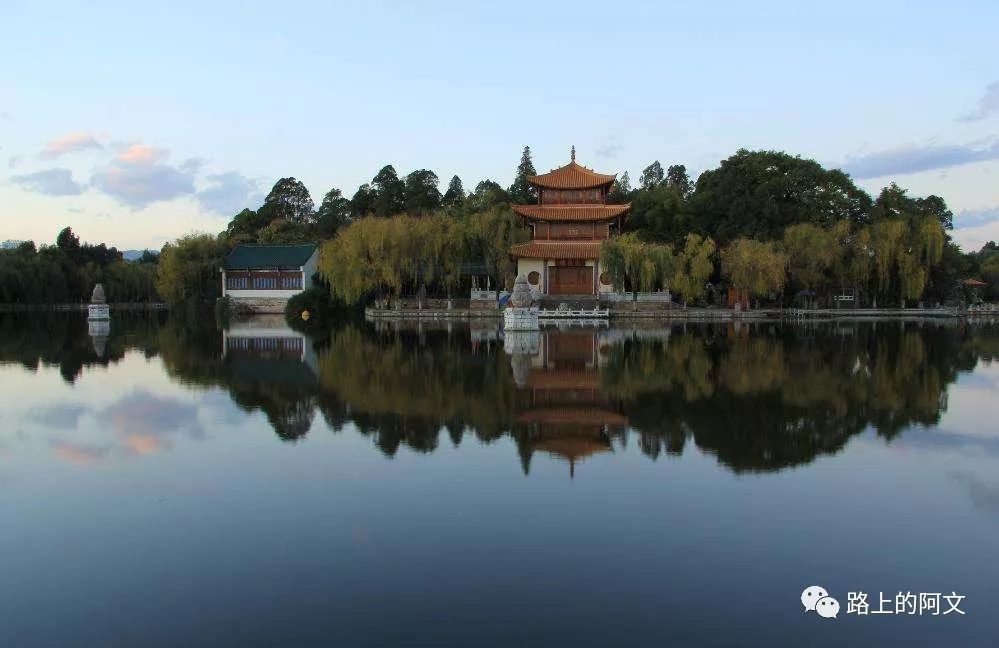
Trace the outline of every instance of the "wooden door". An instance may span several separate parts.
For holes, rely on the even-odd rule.
[[[548,293],[552,295],[588,295],[593,293],[593,268],[588,266],[554,266],[549,268],[549,286]]]

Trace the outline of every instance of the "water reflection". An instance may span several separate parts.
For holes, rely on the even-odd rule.
[[[851,437],[871,427],[887,441],[914,425],[935,425],[947,407],[948,387],[980,360],[991,361],[999,348],[995,325],[954,322],[832,323],[788,326],[775,323],[551,330],[506,335],[491,324],[426,323],[341,326],[317,340],[288,327],[282,318],[255,318],[219,331],[209,318],[118,317],[97,348],[82,319],[63,316],[8,316],[0,319],[0,360],[30,369],[54,365],[67,383],[73,383],[86,368],[113,365],[133,348],[148,358],[159,356],[172,381],[188,386],[221,387],[243,412],[262,412],[280,440],[293,442],[311,434],[318,413],[332,431],[355,429],[389,457],[405,446],[421,453],[436,450],[444,434],[456,447],[469,436],[485,444],[505,436],[514,440],[525,475],[537,453],[565,462],[571,476],[586,459],[611,453],[633,440],[650,459],[696,451],[710,454],[733,472],[776,471],[840,451]],[[72,402],[47,403],[34,411],[38,423],[54,431],[73,429],[81,416],[90,415],[115,434],[114,447],[54,440],[53,452],[77,462],[95,462],[121,453],[144,454],[169,448],[179,431],[191,436],[203,434],[193,408],[140,388],[97,412]]]

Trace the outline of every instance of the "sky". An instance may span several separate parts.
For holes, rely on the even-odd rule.
[[[422,167],[437,172],[443,188],[455,173],[469,190],[486,177],[509,185],[524,146],[529,144],[539,173],[566,163],[573,144],[580,163],[610,174],[628,171],[634,180],[651,161],[685,164],[694,177],[742,148],[782,150],[843,169],[872,194],[893,180],[917,196],[940,194],[955,213],[954,238],[967,250],[999,237],[999,10],[998,2],[740,2],[375,2],[79,2],[7,0],[0,27],[0,238],[53,242],[60,228],[70,224],[83,240],[128,249],[154,248],[191,231],[219,232],[242,207],[256,208],[278,177],[294,176],[306,184],[317,203],[332,186],[349,196],[388,162],[403,174]]]

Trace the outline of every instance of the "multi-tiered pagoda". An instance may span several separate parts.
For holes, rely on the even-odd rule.
[[[539,205],[514,205],[513,210],[522,217],[532,233],[532,241],[510,247],[510,254],[518,260],[517,275],[525,275],[534,291],[549,295],[593,295],[614,290],[609,275],[601,270],[599,261],[602,241],[621,231],[621,222],[631,204],[609,205],[606,200],[616,176],[598,173],[576,163],[574,146],[569,164],[540,175],[530,176],[526,180],[538,190]]]

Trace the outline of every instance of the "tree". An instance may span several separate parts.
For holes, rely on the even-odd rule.
[[[387,216],[402,213],[405,208],[405,195],[406,191],[405,184],[398,176],[392,165],[385,165],[372,179],[371,186],[374,192],[373,211],[376,216]]]
[[[790,226],[784,231],[783,246],[788,256],[789,273],[792,283],[801,288],[816,291],[826,287],[827,281],[827,272],[834,264],[842,252],[836,232],[810,223],[801,223]],[[845,220],[836,225],[840,228],[848,225]]]
[[[773,242],[763,242],[750,239],[737,239],[721,251],[722,273],[737,291],[757,298],[772,293],[780,292],[786,281],[787,255],[778,249]]]
[[[461,180],[458,175],[454,175],[451,180],[445,193],[442,199],[443,206],[448,207],[456,207],[461,206],[465,199],[465,194]]]
[[[633,190],[630,184],[630,176],[626,170],[620,177],[616,179],[607,197],[609,203],[616,204],[623,204],[628,202],[631,198]]]
[[[537,194],[536,190],[527,180],[528,176],[532,176],[536,175],[536,171],[532,161],[530,148],[525,146],[522,153],[522,156],[517,168],[517,172],[513,183],[508,190],[511,201],[515,204],[533,204],[537,202]]]
[[[374,213],[375,207],[376,192],[369,183],[364,183],[358,189],[350,200],[350,214],[353,219],[357,219]]]
[[[786,226],[805,222],[828,227],[843,219],[860,226],[867,222],[871,203],[870,197],[853,183],[847,175],[838,170],[826,170],[816,162],[780,152],[741,150],[721,163],[721,167],[701,173],[689,203],[691,216],[708,234],[723,243],[740,237],[769,240],[780,239]]]
[[[649,190],[658,186],[664,181],[664,173],[660,162],[657,160],[644,169],[640,178],[640,184],[642,189]]]
[[[307,189],[303,183],[293,177],[286,177],[277,181],[265,199],[261,210],[269,222],[276,219],[283,219],[296,223],[308,223],[314,221],[314,203]]]
[[[693,190],[693,184],[689,178],[684,164],[669,166],[666,173],[666,181],[668,185],[676,190],[685,199],[690,196]]]
[[[339,189],[331,188],[324,197],[316,214],[317,235],[323,239],[332,238],[340,228],[351,221],[351,203],[344,197]]]
[[[286,220],[275,220],[258,232],[256,242],[265,245],[284,245],[304,243],[316,240],[314,227],[304,223],[299,223]]]
[[[80,238],[72,231],[71,227],[66,227],[61,230],[57,236],[56,243],[57,248],[71,258],[75,256],[80,249]]]
[[[676,257],[673,274],[668,283],[668,287],[682,298],[685,307],[688,302],[699,300],[704,295],[707,283],[714,270],[713,258],[716,248],[715,242],[709,238],[703,237],[695,233],[688,233]]]
[[[424,169],[411,172],[405,179],[405,208],[406,212],[414,215],[425,214],[441,206],[442,197],[438,187],[439,182],[438,177],[434,172]]]
[[[674,243],[679,243],[687,232],[691,229],[687,215],[685,202],[679,190],[666,184],[661,184],[651,189],[636,192],[626,224],[628,229],[639,232],[645,240]]]
[[[475,212],[487,210],[493,207],[511,202],[509,195],[498,183],[488,179],[482,181],[477,184],[473,193],[466,200],[466,209],[471,212]]]
[[[223,236],[233,245],[243,242],[255,242],[258,231],[267,225],[269,221],[266,212],[261,214],[256,211],[248,209],[243,209],[230,221]]]
[[[221,293],[218,271],[222,264],[225,247],[217,238],[208,234],[189,234],[165,245],[161,251],[156,282],[156,288],[161,297],[169,304],[176,305],[192,300],[202,300],[216,297]]]

